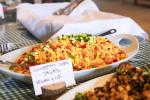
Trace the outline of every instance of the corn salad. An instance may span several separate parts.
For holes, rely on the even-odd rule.
[[[86,34],[80,34],[78,35],[71,35],[61,36],[57,38],[59,39],[51,39],[45,42],[46,43],[39,44],[33,47],[32,48],[29,52],[24,53],[17,61],[18,63],[22,64],[26,64],[26,66],[21,67],[13,65],[9,68],[14,71],[25,74],[30,74],[29,67],[35,65],[43,64],[48,62],[52,62],[61,60],[68,59],[70,58],[72,61],[74,71],[77,71],[92,68],[101,67],[105,65],[113,63],[126,58],[127,56],[127,54],[112,43],[106,38],[98,36],[93,36]]]

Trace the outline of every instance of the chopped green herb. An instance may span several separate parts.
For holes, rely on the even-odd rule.
[[[85,96],[81,93],[77,93],[75,96],[74,100],[87,100],[86,96]]]
[[[15,68],[15,66],[11,66],[10,65],[9,70],[13,70],[11,69]]]
[[[69,54],[70,58],[75,59],[75,56],[74,56],[70,54],[70,56]]]

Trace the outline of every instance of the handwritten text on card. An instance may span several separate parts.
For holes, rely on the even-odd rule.
[[[42,86],[51,84],[56,83],[60,81],[64,81],[68,87],[69,86],[75,84],[74,76],[73,72],[72,63],[70,59],[69,60],[65,60],[54,62],[49,63],[35,66],[31,67],[30,66],[30,70],[31,74],[34,87],[35,93],[35,95],[40,95],[42,94],[41,87]]]

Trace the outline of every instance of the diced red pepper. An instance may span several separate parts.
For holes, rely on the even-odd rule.
[[[87,53],[84,49],[82,52],[83,59],[84,58],[85,58]]]
[[[56,49],[57,47],[58,46],[54,43],[51,43],[50,46],[52,49]]]

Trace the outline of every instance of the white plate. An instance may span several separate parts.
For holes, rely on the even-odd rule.
[[[135,36],[128,34],[118,34],[120,35],[109,36],[108,39],[110,40],[121,49],[125,51],[128,55],[128,58],[122,60],[111,64],[103,67],[104,68],[98,67],[100,68],[93,68],[85,70],[77,71],[74,72],[74,74],[76,81],[81,81],[93,78],[97,76],[102,75],[106,73],[107,73],[112,70],[116,67],[121,63],[127,61],[131,58],[137,53],[139,48],[139,44],[137,38]],[[31,77],[27,75],[22,74],[14,72],[10,70],[9,71],[9,67],[8,65],[0,64],[0,73],[3,73],[8,75],[12,77],[13,78],[23,81],[27,83],[31,83],[32,81],[31,82]],[[22,48],[8,53],[1,56],[0,55],[0,59],[6,60],[14,62],[25,52],[29,50],[32,46],[30,46],[28,47]],[[129,45],[120,45],[120,41],[123,41],[121,40],[128,42],[126,43],[132,43]],[[126,41],[127,40],[129,41]]]
[[[86,82],[70,90],[69,91],[58,98],[56,99],[59,100],[73,100],[76,94],[76,93],[81,92],[83,93],[89,90],[91,90],[98,86],[102,86],[108,81],[110,81],[114,74],[115,73],[111,74],[110,74],[99,77]]]

